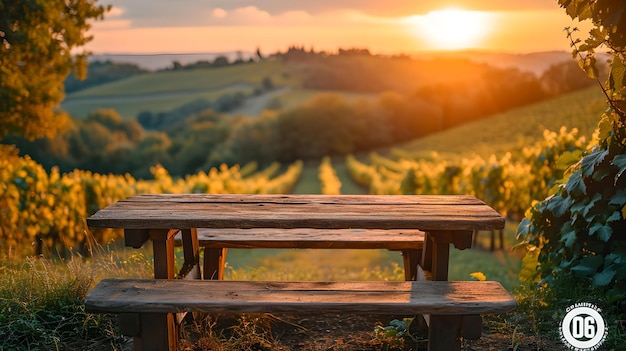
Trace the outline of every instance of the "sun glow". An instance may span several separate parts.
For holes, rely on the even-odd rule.
[[[486,13],[477,11],[471,11],[459,9],[446,9],[429,12],[426,16],[414,16],[410,18],[410,24],[414,33],[426,41],[432,49],[449,50],[463,49],[480,47],[481,40],[487,35],[491,28],[490,19]]]

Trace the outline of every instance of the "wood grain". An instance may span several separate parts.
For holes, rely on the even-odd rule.
[[[218,195],[196,194],[160,194],[135,196],[108,206],[87,219],[88,225],[94,227],[137,229],[168,228],[188,229],[193,228],[310,228],[329,229],[352,228],[381,229],[418,229],[423,231],[438,230],[482,230],[503,229],[505,219],[483,202],[471,196],[441,195],[339,195],[335,196],[317,195]]]
[[[425,233],[417,230],[377,230],[355,229],[320,229],[306,228],[292,229],[262,228],[242,229],[238,228],[210,229],[198,229],[198,236],[199,246],[207,248],[300,248],[327,249],[387,249],[392,250],[421,249],[424,239]]]
[[[218,312],[335,312],[358,313],[460,315],[510,312],[516,308],[516,300],[497,282],[438,282],[434,281],[422,282],[287,282],[179,280],[104,279],[88,293],[85,303],[87,311],[117,313],[140,312],[160,313],[197,312],[213,313]]]

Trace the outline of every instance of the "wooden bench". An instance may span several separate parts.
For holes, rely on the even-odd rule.
[[[167,335],[167,328],[155,323],[154,316],[184,312],[223,313],[259,313],[263,312],[280,313],[324,313],[328,312],[349,313],[372,313],[404,316],[422,314],[429,314],[429,351],[449,351],[460,350],[462,338],[479,339],[482,325],[481,315],[511,312],[516,308],[516,301],[499,283],[490,281],[484,282],[413,281],[409,282],[283,282],[249,281],[122,279],[105,279],[100,282],[88,293],[85,303],[88,312],[116,313],[123,316],[122,332],[135,338],[135,345],[147,350],[166,350],[168,345],[163,345],[162,335]]]
[[[226,228],[222,229],[198,229],[198,242],[200,247],[204,248],[204,279],[223,279],[227,248],[248,249],[266,248],[287,249],[384,249],[402,252],[405,275],[405,280],[415,280],[417,276],[417,270],[418,262],[422,255],[425,233],[418,230],[326,229],[302,228],[290,229],[268,228],[242,229],[238,228]],[[182,241],[178,236],[176,244],[182,246]]]

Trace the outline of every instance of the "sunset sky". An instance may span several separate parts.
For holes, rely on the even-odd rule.
[[[253,51],[258,47],[265,53],[284,51],[290,44],[332,52],[340,48],[366,48],[374,53],[391,54],[439,50],[472,49],[523,53],[539,51],[559,50],[570,51],[563,27],[580,25],[568,17],[555,0],[321,0],[313,1],[271,0],[258,1],[236,0],[100,0],[100,4],[111,4],[113,8],[104,21],[98,22],[91,28],[94,39],[87,48],[95,53],[190,53],[240,51]]]

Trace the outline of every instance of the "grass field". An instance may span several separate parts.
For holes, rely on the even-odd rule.
[[[195,99],[202,98],[213,100],[224,94],[239,92],[250,94],[261,86],[263,78],[270,78],[275,86],[285,86],[290,87],[299,86],[298,78],[284,65],[277,61],[263,61],[258,63],[235,65],[213,69],[199,69],[191,70],[163,71],[135,76],[122,80],[85,89],[68,95],[62,104],[62,108],[76,118],[83,118],[90,112],[100,108],[115,108],[123,117],[135,117],[137,113],[143,111],[162,112],[171,110]]]
[[[269,77],[276,85],[290,85],[297,84],[287,71],[285,66],[278,61],[263,61],[258,63],[235,65],[213,69],[178,70],[162,71],[145,74],[79,91],[68,96],[73,98],[80,97],[125,96],[203,90],[213,90],[240,83],[260,84],[264,77]]]
[[[579,134],[590,140],[603,112],[606,108],[606,100],[600,89],[596,87],[591,87],[555,98],[515,109],[478,121],[459,126],[445,131],[418,139],[395,148],[410,153],[416,158],[431,156],[432,152],[436,152],[445,159],[466,155],[476,154],[486,157],[492,154],[502,154],[506,152],[513,152],[542,139],[545,128],[557,132],[561,126],[566,126],[570,130],[575,127],[579,130]]]
[[[274,104],[284,109],[289,109],[294,108],[311,99],[315,96],[321,94],[329,93],[341,95],[345,99],[349,101],[362,99],[369,100],[374,100],[378,98],[378,94],[358,93],[339,91],[304,89],[291,89],[291,90],[274,98],[273,104]]]
[[[247,94],[251,94],[255,88],[254,85],[246,83],[240,83],[216,89],[197,90],[174,92],[151,93],[123,96],[103,96],[71,97],[65,100],[62,105],[63,109],[70,113],[74,118],[84,118],[90,113],[99,109],[115,109],[122,117],[127,118],[136,117],[141,111],[162,112],[169,111],[175,108],[191,102],[198,99],[205,99],[209,101],[213,101],[226,94],[242,93]]]

